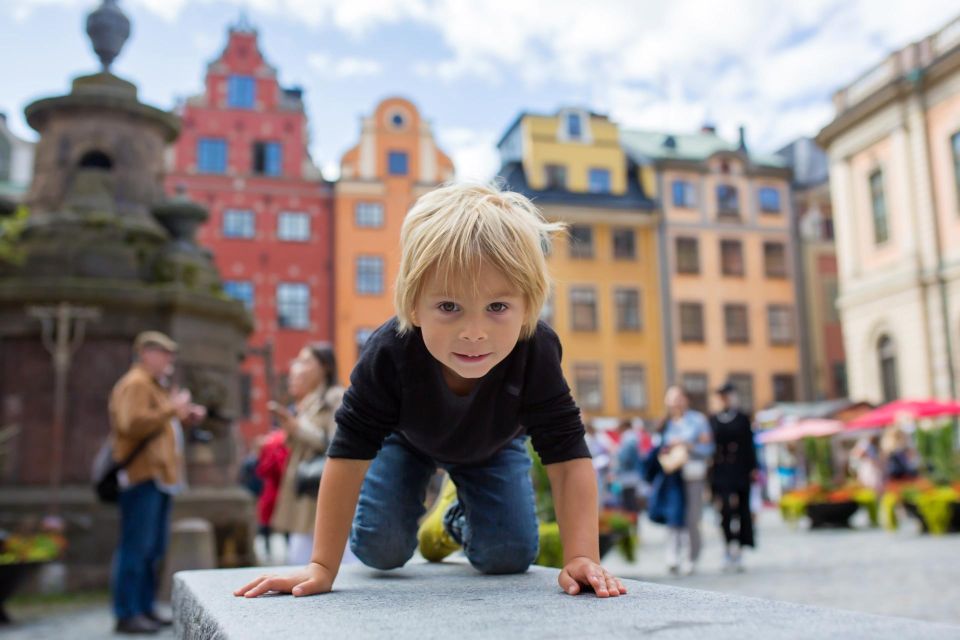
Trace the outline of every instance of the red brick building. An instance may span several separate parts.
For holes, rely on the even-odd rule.
[[[332,340],[332,189],[309,158],[307,124],[301,89],[280,87],[276,70],[266,61],[258,46],[257,31],[243,23],[230,27],[225,51],[207,67],[204,94],[188,99],[180,108],[184,130],[174,146],[165,188],[170,193],[182,192],[209,208],[210,218],[197,235],[201,243],[212,251],[225,283],[225,293],[245,301],[256,323],[244,369],[249,391],[240,430],[246,440],[267,430],[270,419],[265,405],[271,396],[268,383],[276,371],[275,388],[284,386],[280,377],[300,348],[311,340]]]

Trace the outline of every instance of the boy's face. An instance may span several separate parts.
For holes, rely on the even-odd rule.
[[[442,282],[437,279],[435,270],[427,279],[414,309],[413,323],[421,329],[426,347],[433,357],[443,365],[444,376],[450,388],[459,393],[467,393],[479,379],[510,354],[518,341],[526,313],[526,303],[523,294],[493,267],[482,266],[477,277],[477,286],[451,282],[449,290],[445,291]]]

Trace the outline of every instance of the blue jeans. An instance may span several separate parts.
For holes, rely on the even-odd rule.
[[[119,546],[114,557],[112,572],[112,587],[114,612],[117,619],[124,619],[139,615],[153,613],[158,566],[166,551],[169,533],[170,496],[160,491],[152,480],[129,487],[120,493],[119,500],[121,529]]]
[[[413,449],[398,435],[392,434],[385,440],[382,448],[370,466],[361,490],[350,537],[351,550],[365,565],[383,570],[401,567],[411,558],[417,546],[418,519],[425,513],[424,505],[426,488],[438,465],[446,470],[456,486],[464,517],[460,532],[465,554],[475,569],[488,574],[523,573],[538,555],[539,534],[530,471],[531,462],[523,438],[516,438],[490,459],[480,464],[468,465],[440,464]]]

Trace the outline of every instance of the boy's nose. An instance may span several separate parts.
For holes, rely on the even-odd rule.
[[[486,332],[480,324],[475,322],[468,322],[463,328],[460,333],[460,339],[470,341],[479,341],[486,338]]]

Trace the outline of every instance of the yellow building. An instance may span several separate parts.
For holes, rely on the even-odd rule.
[[[653,175],[643,175],[620,146],[618,126],[601,115],[572,107],[551,115],[520,114],[498,143],[502,164],[500,174],[509,189],[518,191],[533,199],[548,219],[569,223],[569,233],[553,242],[548,259],[555,285],[543,317],[555,328],[563,346],[563,368],[579,405],[589,417],[658,417],[663,414],[664,364],[654,203],[650,196]]]
[[[663,299],[671,301],[662,308],[665,327],[664,342],[670,346],[666,360],[667,377],[685,386],[693,406],[701,410],[715,409],[713,390],[729,380],[738,388],[746,409],[759,409],[773,402],[799,400],[804,394],[801,384],[794,277],[795,250],[791,240],[792,215],[789,185],[791,172],[781,157],[747,153],[742,131],[739,145],[720,138],[710,126],[700,132],[681,135],[643,131],[624,131],[620,139],[629,158],[639,165],[656,170],[658,201],[661,208],[660,247]]]

